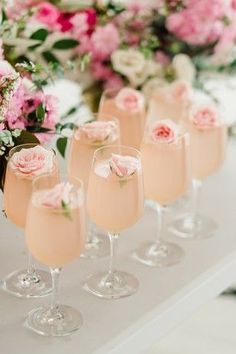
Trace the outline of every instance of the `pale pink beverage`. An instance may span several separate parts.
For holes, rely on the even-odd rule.
[[[170,143],[158,142],[154,142],[151,138],[149,130],[147,128],[141,147],[141,152],[143,168],[145,197],[156,201],[162,205],[167,205],[172,203],[187,191],[191,181],[190,167],[190,147],[188,134],[183,132],[179,134],[176,140]]]
[[[99,108],[99,118],[104,114],[108,114],[112,115],[118,119],[120,124],[121,140],[121,144],[139,149],[141,141],[143,136],[146,114],[144,99],[138,91],[126,88],[119,91],[115,90],[109,90],[105,91],[102,97],[101,102]],[[124,92],[124,90],[132,90],[133,92],[128,91],[128,93]],[[122,95],[121,99],[118,98]]]
[[[109,157],[110,152],[100,149],[96,153],[90,175],[87,198],[87,207],[90,218],[99,226],[105,230],[116,234],[128,228],[138,221],[143,212],[143,183],[141,165],[140,160],[135,172],[131,175],[126,177],[120,177],[112,172]],[[115,154],[119,149],[117,148],[113,150]]]
[[[147,115],[147,119],[149,122],[154,121],[157,119],[164,119],[168,118],[179,124],[180,122],[184,120],[188,112],[189,105],[190,103],[188,89],[184,83],[180,82],[176,82],[170,85],[158,88],[155,90],[150,100],[149,107]]]
[[[222,165],[225,159],[227,138],[227,129],[226,125],[222,122],[217,126],[213,127],[209,129],[200,129],[189,119],[187,126],[190,135],[191,141],[191,147],[192,169],[194,179],[202,180],[218,171]]]
[[[104,115],[100,118],[102,122],[110,124],[110,127],[106,128],[98,128],[90,129],[91,123],[86,123],[77,127],[71,139],[68,156],[68,170],[70,174],[75,177],[79,178],[83,181],[84,185],[85,191],[87,190],[88,181],[90,169],[92,162],[94,151],[100,147],[108,145],[115,145],[120,143],[119,125],[118,121],[109,115]],[[96,114],[94,118],[97,118]]]
[[[10,159],[7,166],[4,188],[4,208],[8,218],[17,226],[23,228],[25,227],[27,210],[30,199],[32,192],[32,183],[35,177],[35,174],[22,174],[18,171],[12,167],[10,162],[15,150],[16,151],[20,151],[22,145],[11,150],[13,151],[10,155]],[[55,154],[54,156],[53,167],[50,172],[55,180],[55,182],[58,178],[58,166]],[[29,148],[37,145],[33,144],[28,144]]]
[[[34,192],[29,207],[26,228],[26,239],[27,245],[32,255],[40,262],[50,267],[62,267],[76,258],[80,255],[83,249],[85,240],[85,218],[84,207],[82,197],[71,206],[69,210],[49,208],[41,205],[41,200],[48,191],[47,189],[42,191]]]

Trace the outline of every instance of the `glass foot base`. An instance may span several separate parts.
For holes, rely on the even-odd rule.
[[[32,310],[28,315],[25,322],[25,326],[38,334],[46,336],[64,336],[69,335],[78,330],[82,326],[83,320],[81,315],[79,311],[71,307],[65,305],[61,305],[57,311],[50,308],[44,307],[40,307]]]
[[[94,258],[98,258],[106,256],[109,254],[110,247],[108,235],[100,233],[96,235],[94,235],[92,236],[90,241],[85,243],[85,248],[82,254],[81,253],[81,257],[86,258],[90,258],[88,259]]]
[[[148,242],[140,246],[140,248],[133,253],[133,258],[145,265],[153,267],[165,267],[174,265],[178,263],[183,259],[184,255],[184,250],[176,244],[171,243],[167,242],[163,242],[158,244],[153,242]]]
[[[198,215],[194,218],[188,215],[184,215],[184,216],[178,218],[170,225],[169,230],[176,235],[183,238],[188,239],[201,239],[208,238],[214,235],[214,233],[217,229],[218,227],[217,223],[213,220],[207,217],[202,215]]]
[[[111,274],[103,272],[93,275],[89,277],[84,285],[84,289],[88,292],[96,296],[101,298],[112,299],[117,299],[129,296],[137,292],[139,286],[139,282],[136,277],[128,273],[120,271],[116,271]]]
[[[42,270],[37,270],[37,272],[31,275],[27,273],[27,270],[18,270],[20,271],[15,271],[5,277],[2,281],[1,288],[5,291],[13,295],[18,297],[31,298],[36,298],[46,296],[50,294],[52,290],[52,282],[50,273]]]

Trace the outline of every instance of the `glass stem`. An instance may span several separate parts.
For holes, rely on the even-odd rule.
[[[28,252],[28,263],[27,270],[27,274],[32,276],[36,275],[36,269],[34,264],[32,260],[32,256],[30,252]]]
[[[195,179],[194,179],[192,183],[193,183],[193,196],[192,213],[192,219],[194,220],[196,217],[197,213],[199,209],[199,205],[201,192],[202,188],[202,181]]]
[[[118,237],[118,234],[108,233],[108,234],[110,241],[110,255],[109,268],[108,272],[110,276],[111,275],[114,273],[114,264],[115,248],[115,244]]]
[[[164,207],[157,203],[156,202],[157,219],[157,229],[156,240],[156,244],[160,244],[162,240],[161,241],[162,237],[163,225]]]
[[[61,268],[50,268],[50,270],[52,278],[52,288],[51,305],[51,310],[58,310],[59,304],[58,300],[59,286],[59,279],[61,271]]]

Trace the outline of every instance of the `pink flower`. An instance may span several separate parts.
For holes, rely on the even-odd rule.
[[[48,2],[40,2],[38,6],[38,10],[35,16],[36,19],[40,22],[48,27],[49,29],[54,30],[58,28],[58,20],[60,13],[57,7],[52,4]]]
[[[177,139],[178,135],[178,127],[173,121],[166,119],[165,120],[161,120],[156,122],[152,128],[151,131],[151,139],[156,143],[172,143]]]
[[[173,33],[179,38],[189,44],[196,45],[205,45],[211,43],[215,41],[219,38],[222,33],[224,26],[222,21],[223,17],[227,15],[227,6],[225,1],[219,0],[213,0],[209,1],[201,0],[190,0],[186,2],[186,7],[182,10],[178,12],[170,14],[167,18],[166,25],[168,30]]]
[[[140,163],[138,159],[134,157],[130,156],[124,156],[116,154],[112,154],[112,156],[109,161],[110,168],[112,172],[116,174],[119,177],[126,177],[130,176],[136,172],[140,167]]]
[[[59,25],[60,31],[63,32],[67,32],[73,29],[73,23],[72,21],[74,17],[74,13],[62,12],[58,14],[57,22]]]
[[[191,118],[190,118],[193,123],[198,129],[203,130],[213,129],[214,128],[220,124],[219,113],[216,109],[215,107],[209,106],[203,106],[193,111]]]
[[[73,185],[68,182],[63,182],[56,185],[52,188],[48,190],[44,191],[44,192],[41,196],[40,200],[40,204],[45,207],[55,209],[59,209],[63,208],[64,204],[66,206],[71,206],[73,203],[72,195]]]
[[[32,148],[24,148],[19,151],[14,153],[9,162],[11,168],[17,172],[15,173],[25,176],[38,176],[42,174],[51,172],[53,168],[54,164],[54,155],[52,151],[46,149],[39,145]]]
[[[131,88],[125,87],[120,90],[115,99],[116,104],[118,108],[122,110],[126,110],[131,112],[134,113],[144,109],[144,96],[138,91]]]
[[[87,33],[89,29],[88,18],[87,14],[85,13],[77,13],[79,14],[74,15],[72,19],[69,21],[72,23],[73,27],[73,33],[75,38],[80,39],[81,36]]]
[[[5,116],[7,124],[10,129],[24,129],[26,126],[26,124],[23,113],[23,107],[25,96],[25,88],[22,82],[21,81],[18,87],[11,98],[9,102],[7,111]]]
[[[41,144],[44,144],[50,141],[53,136],[53,131],[54,133],[55,126],[58,120],[58,100],[55,96],[51,95],[45,95],[43,99],[43,102],[45,106],[45,115],[43,123],[41,126],[50,130],[51,130],[51,132],[45,133],[39,133],[35,134],[36,136],[39,140]]]
[[[104,26],[98,26],[93,33],[91,37],[91,48],[94,59],[104,60],[108,58],[118,47],[120,43],[120,38],[119,33],[116,27],[111,23],[108,24]]]
[[[162,65],[166,65],[170,64],[170,58],[163,52],[159,50],[157,52],[156,50],[155,56],[155,60]]]
[[[94,121],[96,122],[87,123],[80,127],[77,131],[75,135],[76,138],[79,139],[81,134],[82,133],[85,137],[87,139],[94,142],[101,141],[103,141],[109,138],[112,133],[117,133],[118,128],[115,122],[113,121]]]
[[[106,65],[99,61],[96,61],[92,63],[91,67],[91,71],[92,77],[96,80],[101,80],[105,81],[112,77],[113,73],[113,71]]]
[[[113,73],[113,75],[105,82],[104,87],[105,90],[111,90],[109,89],[119,90],[124,86],[124,82],[118,74]]]
[[[170,93],[173,99],[176,100],[182,101],[186,101],[190,98],[191,94],[191,87],[189,83],[183,80],[177,80],[172,83],[170,87]]]

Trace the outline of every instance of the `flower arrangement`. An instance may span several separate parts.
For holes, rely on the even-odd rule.
[[[25,64],[27,63],[18,64],[14,67],[2,56],[0,59],[0,187],[2,187],[3,180],[6,164],[6,157],[10,148],[16,145],[35,142],[43,144],[47,143],[51,139],[57,128],[58,121],[57,98],[52,95],[45,94],[42,89],[38,87],[39,81],[37,71],[37,67],[33,63]]]
[[[76,78],[100,97],[101,89],[122,87],[127,84],[135,88],[142,89],[147,96],[154,88],[177,78],[193,82],[197,71],[207,68],[231,71],[235,69],[236,55],[235,45],[236,37],[236,0],[161,0],[153,2],[134,2],[127,5],[110,1],[90,1],[90,7],[84,7],[81,3],[68,8],[64,5],[64,1],[15,0],[5,3],[2,35],[5,47],[10,60],[19,60],[23,56],[31,60],[39,60],[45,63],[58,62],[64,63],[69,59],[73,62],[78,74]],[[81,71],[86,70],[86,75],[81,75]]]

